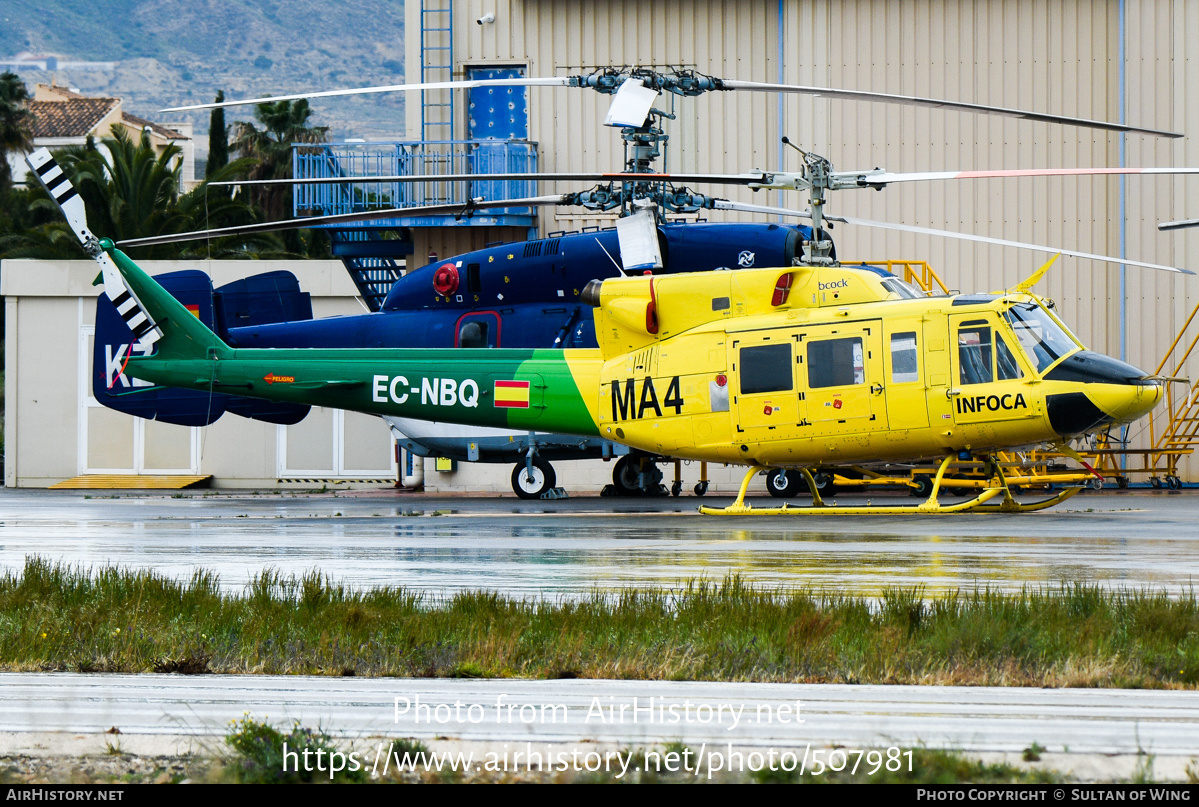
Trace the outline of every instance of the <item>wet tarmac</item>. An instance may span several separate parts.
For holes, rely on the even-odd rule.
[[[1087,492],[1050,511],[1023,515],[713,517],[696,514],[696,505],[728,502],[718,497],[632,500],[585,498],[528,503],[512,498],[438,497],[375,491],[312,495],[211,493],[90,495],[74,491],[0,490],[0,570],[18,570],[28,555],[90,568],[111,564],[188,578],[197,567],[217,572],[225,589],[236,591],[265,568],[296,575],[316,570],[348,586],[401,586],[439,596],[462,590],[488,589],[521,596],[572,598],[629,586],[675,586],[696,578],[717,581],[734,574],[761,586],[801,586],[874,596],[889,587],[921,586],[931,595],[958,588],[1005,589],[1082,582],[1113,588],[1147,588],[1190,593],[1199,572],[1199,496],[1187,492]]]

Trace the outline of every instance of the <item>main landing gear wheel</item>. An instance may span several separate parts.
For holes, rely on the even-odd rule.
[[[781,469],[774,469],[767,474],[766,487],[771,496],[777,498],[794,498],[806,485],[801,474],[796,471],[789,472]]]
[[[626,454],[616,462],[612,476],[616,494],[622,496],[634,496],[640,494],[638,461]]]
[[[543,459],[533,459],[531,468],[527,468],[525,463],[516,464],[511,479],[512,487],[517,496],[522,499],[538,499],[546,492],[554,487],[556,483],[556,474],[551,464]]]
[[[613,485],[617,495],[623,496],[658,495],[667,496],[670,492],[662,482],[663,478],[661,470],[650,459],[629,455],[625,455],[618,460],[613,470]]]
[[[817,491],[823,499],[833,496],[836,492],[836,488],[833,479],[833,474],[821,471],[814,474],[813,478]]]

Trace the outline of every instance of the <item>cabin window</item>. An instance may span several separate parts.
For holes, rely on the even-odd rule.
[[[828,387],[857,385],[865,383],[865,376],[863,343],[861,337],[853,337],[818,341],[809,343],[807,357],[808,365],[809,387],[814,389]]]
[[[891,341],[892,382],[897,383],[919,381],[916,332],[893,333]]]
[[[958,330],[959,361],[960,369],[960,384],[967,385],[989,383],[994,380],[992,369],[992,347],[990,327],[973,327]]]
[[[740,352],[740,381],[742,394],[762,393],[788,391],[793,390],[792,356],[790,343],[743,347]]]
[[[995,340],[997,371],[998,380],[1016,380],[1022,378],[1023,374],[1015,358],[1003,337],[996,333]]]
[[[466,348],[484,348],[489,347],[488,340],[488,323],[484,321],[470,321],[462,324],[459,334],[459,347]]]
[[[469,293],[479,293],[481,289],[480,264],[476,263],[471,263],[467,265],[467,282]]]

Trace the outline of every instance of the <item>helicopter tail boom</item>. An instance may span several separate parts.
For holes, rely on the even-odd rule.
[[[164,332],[152,356],[128,358],[125,371],[129,376],[160,385],[295,404],[312,405],[459,424],[533,430],[592,436],[598,434],[595,396],[584,396],[581,391],[597,388],[602,361],[598,350],[465,349],[232,349],[173,296],[122,253],[103,241],[130,292],[135,293]]]

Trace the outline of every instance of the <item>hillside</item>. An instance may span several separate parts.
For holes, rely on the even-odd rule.
[[[403,78],[403,4],[348,0],[335,5],[304,0],[283,3],[246,0],[101,0],[6,0],[0,15],[0,57],[27,51],[57,55],[61,60],[116,62],[112,70],[65,70],[21,73],[29,85],[51,79],[92,95],[111,95],[124,98],[127,111],[163,123],[187,119],[195,123],[199,150],[206,151],[207,113],[185,116],[160,114],[158,110],[169,105],[210,100],[218,88],[231,98],[402,82]],[[314,124],[330,126],[332,138],[394,139],[402,136],[403,102],[399,96],[374,96],[367,99],[324,100],[314,105]],[[252,118],[250,108],[229,110],[228,121]]]

